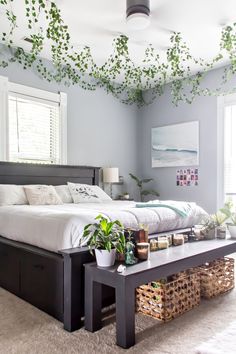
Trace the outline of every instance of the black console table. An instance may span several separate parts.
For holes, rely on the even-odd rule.
[[[232,253],[236,252],[236,241],[230,240],[211,240],[191,243],[187,243],[182,246],[172,247],[168,249],[152,253],[149,261],[142,262],[128,267],[122,274],[117,272],[117,264],[113,267],[105,268],[97,267],[96,263],[85,264],[85,329],[91,332],[99,330],[102,326],[101,303],[102,284],[115,288],[116,296],[116,321],[117,345],[125,348],[129,348],[135,344],[135,288],[141,285],[186,269],[197,266]]]

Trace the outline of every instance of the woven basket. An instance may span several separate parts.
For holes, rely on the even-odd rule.
[[[208,264],[196,268],[193,270],[200,274],[201,294],[203,298],[209,299],[221,294],[225,293],[234,288],[234,259],[226,257],[214,261]]]
[[[176,280],[168,282],[165,284],[158,282],[151,283],[141,286],[136,289],[136,311],[148,315],[165,322],[170,320],[199,305],[200,301],[200,279],[198,274],[195,273],[183,276],[182,273],[180,277],[176,277]],[[154,284],[158,287],[153,287],[152,284]]]

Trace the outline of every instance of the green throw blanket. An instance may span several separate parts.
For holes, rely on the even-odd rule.
[[[138,203],[136,204],[136,208],[147,208],[145,207],[155,208],[159,207],[163,208],[168,208],[174,211],[183,218],[188,216],[192,210],[191,203],[183,202],[168,201],[162,202],[158,200],[155,200],[150,202],[144,203]]]

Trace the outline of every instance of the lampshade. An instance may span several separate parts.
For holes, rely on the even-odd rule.
[[[116,167],[110,167],[106,168],[103,168],[103,182],[106,183],[118,183],[119,181],[119,169]]]

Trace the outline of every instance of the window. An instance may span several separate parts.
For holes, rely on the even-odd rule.
[[[218,184],[219,192],[218,205],[220,208],[226,200],[230,198],[234,201],[236,206],[236,137],[236,95],[229,95],[220,99],[220,107],[218,123],[219,140],[218,141],[219,146],[218,147],[218,177],[219,181]]]
[[[231,197],[236,203],[236,101],[235,104],[225,107],[224,122],[224,189],[225,199]]]
[[[6,137],[4,139],[6,147],[2,146],[2,156],[5,152],[5,159],[11,161],[20,162],[43,163],[62,164],[66,163],[66,94],[63,93],[57,94],[16,84],[8,83],[5,98],[5,104],[7,104],[7,109],[5,109],[5,123],[2,121],[2,125],[5,130]],[[0,102],[1,100],[1,88],[0,90]]]

